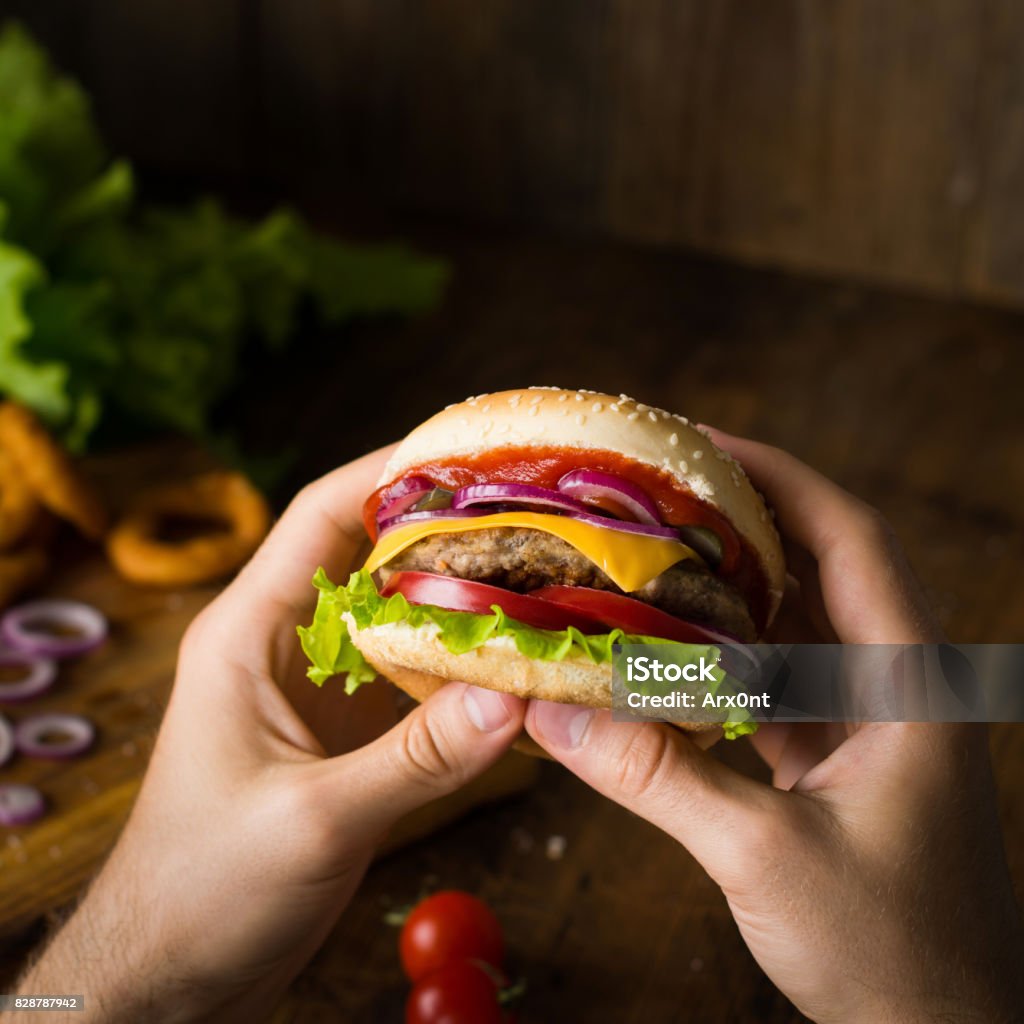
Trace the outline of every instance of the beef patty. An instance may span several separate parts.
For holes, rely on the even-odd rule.
[[[440,534],[422,539],[402,551],[379,571],[384,580],[397,571],[428,572],[486,583],[517,592],[527,592],[548,585],[584,586],[621,594],[622,590],[595,564],[562,539],[538,530],[512,527],[497,527],[454,534]],[[748,642],[756,639],[756,632],[747,605],[737,590],[694,561],[677,563],[630,596],[683,619],[722,630]]]

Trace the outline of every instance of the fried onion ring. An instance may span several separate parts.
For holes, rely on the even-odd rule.
[[[8,548],[23,539],[40,516],[41,508],[35,496],[25,483],[21,471],[12,458],[4,449],[0,448],[0,550]]]
[[[45,572],[48,562],[46,550],[40,546],[33,545],[12,551],[0,552],[0,609],[12,603],[25,589],[41,579]]]
[[[266,500],[243,475],[234,472],[215,471],[178,483],[159,487],[140,495],[126,514],[113,528],[107,538],[107,552],[117,571],[131,582],[157,586],[185,586],[208,582],[224,577],[241,567],[255,551],[269,529],[271,516]],[[175,520],[197,524],[223,524],[227,529],[210,531],[178,541],[165,539],[162,535],[168,522]]]
[[[94,540],[101,539],[107,527],[107,513],[93,487],[80,473],[69,457],[29,409],[11,401],[0,404],[0,443],[17,465],[26,484],[41,504],[72,524],[85,536]]]

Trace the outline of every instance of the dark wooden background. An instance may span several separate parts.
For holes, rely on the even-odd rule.
[[[719,252],[740,259],[877,280],[1019,304],[1024,297],[1024,10],[1016,0],[925,0],[783,0],[754,4],[723,0],[515,0],[419,2],[408,0],[3,0],[0,11],[25,17],[94,91],[102,120],[118,147],[151,164],[196,172],[224,171],[266,176],[289,189],[312,177],[387,206],[442,211],[451,216],[532,223]]]
[[[404,235],[453,262],[453,287],[440,313],[410,325],[369,324],[335,338],[305,338],[302,366],[255,367],[234,413],[253,438],[293,440],[301,454],[292,485],[405,431],[445,403],[485,390],[542,383],[628,392],[730,430],[783,445],[884,509],[903,539],[953,640],[1024,641],[1024,410],[1024,316],[964,298],[1021,302],[1022,32],[1024,14],[1010,1],[937,0],[917,5],[847,0],[750,4],[670,2],[427,4],[314,0],[204,3],[187,0],[25,0],[0,7],[21,12],[96,91],[98,114],[119,148],[162,175],[228,186],[233,197],[295,198],[322,227]],[[424,883],[473,889],[495,905],[508,934],[514,969],[530,982],[523,1022],[798,1021],[746,952],[721,897],[684,850],[550,764],[535,791],[379,862],[319,956],[299,979],[281,1012],[282,1021],[398,1022],[405,991],[384,910],[413,900]],[[994,728],[993,749],[1009,858],[1019,891],[1024,884],[1024,728]],[[843,275],[847,280],[744,268],[687,250],[688,245],[766,263]],[[718,752],[747,771],[762,771],[742,741]],[[565,837],[562,860],[545,855],[549,836]]]

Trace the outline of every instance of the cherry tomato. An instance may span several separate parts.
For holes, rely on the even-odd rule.
[[[433,605],[451,610],[490,614],[492,605],[497,605],[511,618],[541,629],[562,630],[571,625],[586,633],[599,633],[608,631],[600,622],[581,611],[486,584],[425,572],[407,571],[393,574],[381,590],[383,597],[400,592],[412,603]]]
[[[499,922],[493,913],[482,901],[467,893],[454,890],[445,890],[437,893],[420,902],[405,920],[399,940],[401,962],[407,977],[415,983],[437,969],[462,960],[478,960],[499,970],[503,965],[504,943]]]
[[[585,614],[611,628],[618,627],[629,633],[656,637],[686,643],[712,643],[729,642],[732,638],[681,619],[636,599],[592,588],[555,585],[532,591],[529,596],[540,601],[547,601],[567,609]]]
[[[498,997],[499,981],[477,962],[464,960],[452,962],[420,979],[411,991],[406,1004],[406,1024],[502,1024],[504,1018]]]

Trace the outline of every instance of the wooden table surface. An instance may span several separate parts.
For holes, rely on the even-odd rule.
[[[290,485],[399,435],[442,405],[472,393],[537,383],[626,392],[720,427],[785,446],[883,509],[902,537],[954,641],[1020,641],[1024,632],[1024,597],[1021,592],[1024,444],[1022,316],[730,266],[693,256],[593,243],[433,228],[420,229],[420,243],[450,257],[456,273],[444,310],[411,326],[377,323],[329,340],[312,340],[301,368],[255,364],[246,397],[231,410],[238,425],[257,441],[287,440],[300,454]],[[379,861],[322,951],[298,979],[279,1013],[282,1021],[398,1022],[406,990],[397,963],[394,931],[382,922],[388,907],[409,903],[426,884],[471,889],[493,904],[506,929],[514,973],[529,980],[522,1022],[800,1021],[746,952],[720,895],[685,851],[646,824],[586,789],[556,765],[545,764],[535,789]],[[1019,888],[1024,881],[1024,729],[1016,724],[993,729],[993,748],[1010,863]],[[741,741],[715,748],[730,763],[765,777],[752,749]]]

